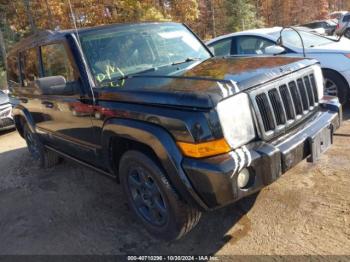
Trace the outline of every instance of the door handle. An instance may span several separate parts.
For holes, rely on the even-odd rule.
[[[54,106],[55,105],[51,102],[47,101],[43,101],[42,104],[45,105],[46,108],[53,108]]]

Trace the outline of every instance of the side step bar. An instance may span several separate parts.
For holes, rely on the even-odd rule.
[[[110,178],[116,179],[116,176],[108,172],[98,168],[92,165],[80,160],[73,157],[54,148],[50,146],[45,145],[45,148],[54,152],[64,157],[74,161],[75,162],[76,162],[79,164],[89,168],[104,175],[109,177]]]

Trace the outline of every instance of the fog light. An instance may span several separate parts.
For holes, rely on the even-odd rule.
[[[250,178],[250,174],[248,170],[248,169],[245,168],[238,174],[237,179],[237,183],[238,187],[242,189],[243,188],[244,188],[248,185]]]

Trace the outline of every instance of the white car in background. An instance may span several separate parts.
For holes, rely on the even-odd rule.
[[[332,19],[338,20],[344,15],[349,12],[347,11],[337,11],[333,12],[329,14],[329,18]]]
[[[280,38],[281,27],[275,27],[273,28],[257,29],[224,35],[213,39],[206,43],[213,51],[216,56],[224,56],[237,55],[242,56],[265,55],[303,56],[303,51],[301,39],[295,31],[291,29],[285,29],[282,33],[282,44]],[[303,39],[306,57],[317,59],[321,64],[325,80],[325,94],[328,95],[338,96],[341,103],[344,104],[348,101],[350,93],[350,40],[344,37],[338,42],[335,37],[333,38],[322,36],[308,32],[298,31]]]

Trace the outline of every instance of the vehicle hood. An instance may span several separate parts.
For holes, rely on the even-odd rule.
[[[330,44],[308,48],[306,49],[307,53],[350,53],[350,40],[343,37],[339,42],[335,42]]]
[[[180,69],[174,73],[156,72],[139,75],[134,76],[125,80],[119,81],[117,88],[104,88],[98,91],[96,95],[100,100],[116,100],[128,102],[158,104],[169,106],[173,106],[203,108],[214,108],[219,101],[249,88],[266,83],[282,76],[311,65],[316,64],[316,60],[291,57],[232,57],[228,58],[212,58],[200,63],[197,62],[186,68]]]
[[[8,95],[1,92],[0,93],[0,105],[7,103],[11,102],[9,100],[9,99]]]

